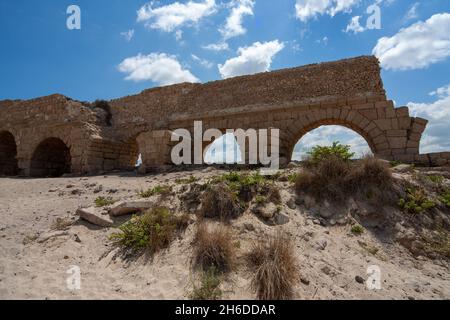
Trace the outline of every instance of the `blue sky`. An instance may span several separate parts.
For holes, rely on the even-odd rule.
[[[2,76],[0,80],[0,99],[26,99],[58,92],[79,100],[109,99],[136,93],[150,87],[185,81],[206,82],[236,75],[297,66],[312,63],[374,53],[382,60],[384,84],[389,96],[398,106],[409,104],[414,114],[429,118],[432,122],[422,143],[423,152],[438,151],[450,148],[447,136],[450,114],[450,2],[441,0],[412,1],[404,0],[278,0],[195,0],[187,1],[87,0],[60,0],[22,1],[0,0],[0,42],[2,46],[0,53]],[[312,133],[311,143],[320,138],[325,143],[336,136],[352,143],[358,151],[364,152],[361,143],[341,129],[336,130],[318,129],[319,134]],[[66,9],[71,3],[81,8],[81,30],[68,30]],[[381,10],[381,29],[367,29],[366,22],[370,15],[365,10],[375,3]],[[303,146],[297,146],[296,152],[303,151]],[[352,20],[360,23],[348,26]]]

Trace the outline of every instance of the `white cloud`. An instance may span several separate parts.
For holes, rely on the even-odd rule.
[[[450,126],[450,84],[430,93],[430,95],[438,97],[436,101],[431,103],[417,103],[411,102],[407,104],[410,109],[411,116],[426,118],[429,121],[421,142],[421,153],[440,152],[450,150],[449,128]]]
[[[208,68],[206,69],[211,69],[214,65],[213,63],[205,59],[202,59],[195,55],[196,54],[191,54],[191,57],[192,59],[203,67]]]
[[[175,56],[168,55],[164,53],[152,53],[148,55],[144,55],[140,54],[136,56],[127,58],[121,62],[118,68],[120,72],[129,74],[125,79],[138,82],[150,80],[160,85],[167,85],[184,82],[199,82],[199,80],[187,70],[184,69],[177,60]]]
[[[407,21],[415,19],[419,16],[418,15],[417,11],[420,4],[417,2],[410,7],[410,8],[406,14],[404,18],[404,21]]]
[[[352,33],[356,34],[364,31],[365,29],[365,28],[361,26],[359,21],[361,17],[359,16],[353,16],[350,22],[347,26],[345,32],[348,33],[352,32]]]
[[[387,69],[400,70],[422,69],[430,65],[444,60],[450,56],[450,13],[442,13],[434,15],[425,22],[418,22],[407,28],[402,29],[395,35],[391,37],[384,37],[379,39],[377,44],[373,50],[373,52],[380,60],[382,67]]]
[[[175,33],[175,37],[176,41],[180,42],[182,39],[183,35],[183,31],[181,30],[177,30]]]
[[[260,72],[269,71],[273,57],[284,48],[284,44],[276,40],[268,42],[263,43],[257,42],[248,47],[242,47],[238,49],[238,56],[228,60],[222,65],[218,64],[219,71],[223,79],[240,75],[253,74]]]
[[[207,150],[205,154],[204,161],[209,164],[215,163],[220,164],[224,163],[229,164],[237,163],[241,161],[241,152],[238,144],[235,137],[233,133],[228,133],[223,135],[212,143]]]
[[[218,42],[220,43],[211,44],[204,46],[201,47],[204,49],[214,51],[224,51],[229,50],[229,46],[228,43],[224,42]]]
[[[328,44],[329,38],[326,36],[321,39],[316,40],[316,43],[320,44],[324,44],[322,45],[327,46]]]
[[[231,12],[226,21],[225,25],[219,30],[225,40],[234,37],[245,34],[247,30],[243,26],[243,20],[244,16],[249,15],[253,15],[253,9],[255,2],[252,0],[236,0],[232,2],[232,7]]]
[[[154,8],[154,3],[153,1],[142,6],[137,12],[137,22],[145,22],[149,28],[162,30],[166,32],[171,32],[180,27],[187,25],[195,25],[203,18],[215,13],[217,8],[215,0],[203,0],[205,1],[198,2],[190,1],[186,3],[181,3],[177,2],[163,6]]]
[[[131,29],[125,32],[121,32],[120,35],[128,42],[130,42],[134,36],[134,31],[135,33],[134,29]]]
[[[372,153],[367,143],[362,136],[352,130],[342,126],[328,125],[327,126],[323,126],[309,132],[301,138],[294,148],[293,156],[293,160],[301,160],[307,156],[307,152],[317,145],[326,146],[332,145],[333,141],[338,141],[343,144],[351,146],[351,152],[355,152],[355,157],[360,157]]]
[[[296,17],[302,21],[305,22],[320,15],[327,14],[333,17],[340,12],[351,12],[352,8],[358,4],[359,4],[360,0],[297,0],[295,5],[296,13]]]

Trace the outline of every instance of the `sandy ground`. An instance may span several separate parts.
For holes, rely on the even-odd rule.
[[[112,258],[114,254],[108,236],[115,228],[99,228],[78,219],[75,213],[78,207],[92,205],[97,196],[111,196],[115,199],[137,198],[136,191],[161,183],[173,182],[177,178],[192,175],[203,179],[220,172],[197,171],[138,177],[129,174],[74,178],[36,179],[0,178],[0,299],[187,299],[196,275],[191,266],[192,245],[195,224],[190,225],[182,237],[174,242],[169,249],[159,253],[152,259],[140,258],[135,261],[126,261]],[[413,257],[405,248],[368,232],[358,237],[352,235],[348,225],[329,227],[320,226],[310,215],[299,208],[291,209],[285,204],[282,210],[291,220],[283,226],[268,226],[248,211],[232,224],[234,239],[240,243],[239,256],[250,249],[252,241],[264,241],[268,235],[282,229],[293,236],[302,279],[295,287],[295,299],[450,299],[450,266],[445,262]],[[255,294],[250,288],[251,271],[242,264],[226,278],[222,285],[223,299],[255,299]],[[367,267],[377,265],[381,271],[381,290],[370,290],[363,284],[354,280],[357,275],[367,280]],[[68,230],[57,233],[56,237],[45,240],[57,218],[71,218],[75,222]],[[68,271],[73,265],[81,269],[81,290],[71,290],[67,285]],[[282,187],[283,202],[294,196],[286,181]],[[372,254],[362,247],[362,243],[380,249],[376,254]],[[248,231],[243,224],[250,224],[255,227],[255,231]],[[175,199],[166,205],[176,206]]]

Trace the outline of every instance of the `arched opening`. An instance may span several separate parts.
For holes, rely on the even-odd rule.
[[[70,150],[63,141],[57,138],[48,138],[41,142],[33,153],[30,170],[30,175],[34,177],[58,177],[71,172],[71,159]]]
[[[205,148],[204,149],[204,162],[209,165],[214,164],[238,164],[242,158],[241,151],[235,137],[233,133],[227,133],[216,139]]]
[[[355,154],[353,158],[357,159],[372,154],[371,148],[365,138],[355,131],[344,126],[338,125],[323,125],[308,132],[301,137],[296,143],[292,153],[292,160],[297,161],[304,160],[307,156],[309,151],[316,145],[325,146],[329,146],[333,144],[333,142],[337,141],[344,145],[350,145],[350,151]]]
[[[17,148],[14,136],[8,131],[4,131],[0,133],[0,175],[10,176],[14,176],[18,174]]]

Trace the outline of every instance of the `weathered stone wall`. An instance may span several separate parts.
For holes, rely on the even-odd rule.
[[[262,129],[275,128],[280,129],[280,152],[284,162],[290,161],[295,144],[304,134],[322,125],[343,125],[355,131],[365,138],[374,154],[385,159],[428,164],[445,164],[448,158],[446,153],[435,155],[419,155],[420,138],[428,122],[424,119],[410,117],[408,107],[394,108],[392,101],[387,100],[380,74],[380,67],[375,57],[360,57],[334,62],[318,64],[201,84],[191,84],[187,83],[146,90],[139,94],[98,104],[78,102],[60,95],[55,95],[25,101],[17,100],[0,101],[0,133],[10,133],[14,138],[17,148],[16,158],[20,174],[29,175],[32,162],[36,163],[36,149],[47,138],[57,138],[70,149],[70,172],[80,174],[133,168],[138,155],[142,154],[145,169],[170,164],[170,153],[174,143],[169,140],[174,129],[184,128],[192,132],[194,120],[203,120],[203,129],[213,128],[224,129]]]

